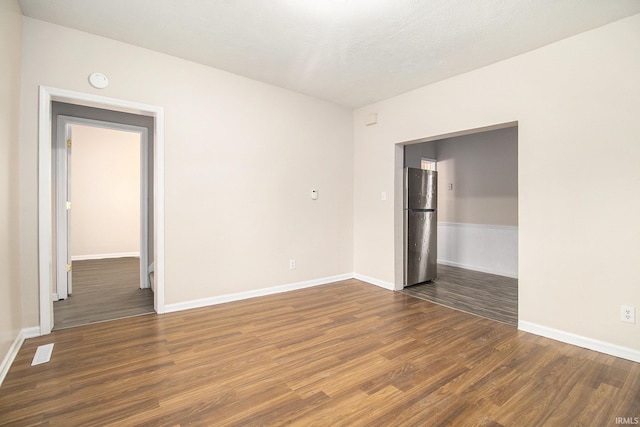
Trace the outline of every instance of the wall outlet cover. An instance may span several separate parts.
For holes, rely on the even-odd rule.
[[[621,321],[631,323],[635,323],[635,307],[622,305],[621,308]]]

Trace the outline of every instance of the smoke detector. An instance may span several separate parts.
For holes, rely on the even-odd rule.
[[[109,83],[109,81],[105,74],[94,72],[89,77],[89,83],[95,88],[99,89],[103,89],[107,87]]]

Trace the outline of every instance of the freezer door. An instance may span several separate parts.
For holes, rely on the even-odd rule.
[[[437,172],[413,168],[405,168],[405,209],[437,209]]]
[[[405,245],[405,281],[404,286],[409,286],[435,279],[437,266],[437,215],[435,211],[415,211],[407,210],[405,219],[406,223]]]

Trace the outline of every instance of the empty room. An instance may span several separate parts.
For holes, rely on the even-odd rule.
[[[640,167],[640,4],[637,0],[483,1],[478,2],[361,0],[258,1],[84,0],[0,0],[0,249],[0,425],[366,425],[636,425],[640,416],[640,287],[637,261],[640,257]],[[408,150],[432,142],[422,173],[438,183],[437,205],[419,213],[433,224],[418,265],[432,274],[409,284]],[[504,311],[504,292],[487,290],[507,275],[512,286],[508,321],[414,296],[408,290],[419,285],[434,294],[452,291],[446,274],[454,268],[463,285],[477,285],[468,305],[483,294],[488,305]],[[66,323],[78,315],[58,310],[61,304],[82,301],[84,264],[128,260],[132,287],[111,317],[101,317],[125,271],[103,272],[91,279],[93,299],[80,323]],[[134,144],[106,155],[96,135],[74,147],[75,126],[87,125],[134,133]],[[88,177],[99,169],[82,160],[82,150],[97,159],[103,176],[99,184]],[[84,234],[81,213],[95,210],[92,234]],[[511,142],[508,155],[491,138],[507,133]],[[146,299],[139,313],[124,308],[144,293]],[[484,158],[490,158],[491,172],[481,173]],[[117,237],[127,245],[101,245]],[[107,192],[117,197],[103,206]]]

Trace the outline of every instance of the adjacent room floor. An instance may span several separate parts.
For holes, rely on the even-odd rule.
[[[139,258],[135,257],[74,261],[73,266],[72,280],[73,292],[71,296],[65,300],[54,302],[54,330],[127,317],[150,313],[154,312],[153,292],[149,289],[139,289]]]
[[[499,321],[517,327],[518,317],[518,279],[438,264],[438,276],[435,281],[419,284],[405,288],[402,292],[429,301],[445,306],[490,319]]]

